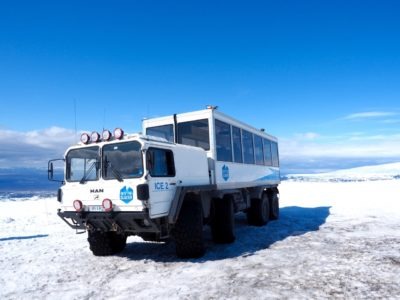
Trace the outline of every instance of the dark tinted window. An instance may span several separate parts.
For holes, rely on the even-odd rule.
[[[170,150],[154,148],[149,148],[147,152],[147,167],[150,173],[150,176],[155,177],[174,177],[175,175],[174,161],[173,156],[173,152]]]
[[[141,147],[140,143],[135,141],[133,142],[118,143],[112,144],[108,144],[103,147],[103,179],[119,179],[141,177],[143,174],[143,167]]]
[[[261,165],[265,164],[264,163],[263,152],[263,141],[261,137],[256,135],[254,135],[255,160],[256,164]]]
[[[174,140],[173,125],[171,124],[167,124],[169,125],[165,125],[147,128],[146,131],[146,135],[149,135],[164,138],[170,142],[173,142]]]
[[[264,140],[264,161],[265,165],[270,166],[272,166],[272,161],[271,146],[271,142],[269,140],[265,139]]]
[[[278,147],[277,143],[273,142],[271,142],[272,159],[273,166],[275,167],[279,167],[279,160]]]
[[[193,146],[200,147],[206,150],[210,150],[209,135],[209,128],[208,119],[200,120],[186,122],[178,123],[178,143]]]
[[[250,164],[254,164],[254,155],[253,138],[253,134],[247,131],[243,130],[242,131],[243,151],[244,163]]]
[[[225,123],[218,120],[215,120],[215,126],[216,142],[217,156],[217,160],[222,161],[226,161],[231,162],[232,160],[232,148],[231,133],[231,129],[230,125]]]
[[[235,126],[232,127],[233,143],[234,157],[234,161],[238,163],[242,163],[243,162],[242,151],[242,143],[241,132],[240,128],[234,127]]]

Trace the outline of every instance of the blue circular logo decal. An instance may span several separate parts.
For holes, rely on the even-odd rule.
[[[127,204],[133,200],[133,189],[130,187],[124,186],[120,191],[120,200]]]
[[[228,166],[224,165],[222,168],[222,176],[225,181],[227,181],[229,178],[229,170]]]

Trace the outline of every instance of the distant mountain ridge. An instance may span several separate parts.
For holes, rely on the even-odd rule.
[[[391,163],[379,165],[367,166],[334,171],[330,172],[315,174],[289,174],[282,177],[282,180],[296,181],[319,182],[336,182],[359,181],[366,181],[387,180],[400,179],[400,162],[395,163]]]
[[[316,182],[336,182],[359,181],[391,180],[396,179],[400,179],[400,162],[392,163],[377,165],[352,168],[323,173],[313,174],[289,174],[281,177],[282,180]],[[60,185],[58,182],[52,182],[47,179],[47,169],[31,169],[27,168],[9,169],[0,168],[0,194],[13,193],[17,192],[22,194],[34,192],[46,192],[55,193]]]
[[[47,177],[47,170],[43,169],[17,168],[15,169],[0,169],[0,192],[30,191],[57,191],[59,184],[54,182],[49,181]]]

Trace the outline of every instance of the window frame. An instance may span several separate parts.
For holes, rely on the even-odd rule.
[[[242,143],[243,163],[246,164],[255,164],[254,147],[254,135],[252,132],[242,129]],[[251,149],[251,153],[246,153],[246,147],[245,143],[247,142],[251,142],[251,146],[251,147],[248,148]],[[244,135],[248,134],[249,136],[247,137]],[[251,154],[251,160],[248,160],[250,157]],[[250,145],[249,145],[246,146],[250,146]]]
[[[272,162],[272,164],[273,167],[278,167],[280,166],[279,157],[279,152],[278,143],[273,141],[271,143]]]
[[[65,178],[67,182],[79,182],[84,178],[86,173],[92,164],[91,163],[88,169],[86,160],[91,160],[95,159],[96,161],[97,162],[93,162],[99,165],[94,165],[95,169],[96,175],[94,179],[86,178],[85,181],[97,181],[101,178],[100,172],[101,174],[100,167],[101,157],[99,153],[100,153],[100,146],[96,146],[92,145],[94,146],[78,148],[70,149],[66,155],[66,174]],[[96,155],[98,155],[94,158],[82,157],[81,159],[85,160],[84,165],[85,165],[85,169],[83,171],[82,177],[79,179],[75,180],[71,180],[71,159],[78,158],[80,157],[69,157],[70,153],[72,152],[85,150],[89,150],[90,149],[95,149],[96,151]]]
[[[242,131],[243,130],[239,127],[231,125],[232,138],[232,142],[233,158],[233,162],[242,164],[244,163],[243,152]],[[240,154],[240,161],[237,160],[236,154]],[[239,143],[236,143],[235,139],[239,138]],[[237,130],[238,135],[235,136],[235,132],[236,128]],[[235,149],[235,146],[239,146],[239,149]]]
[[[153,136],[157,137],[164,138],[168,141],[170,142],[174,142],[174,128],[173,124],[166,124],[162,125],[149,127],[146,128],[146,135]],[[171,133],[172,134],[167,137],[169,138],[167,138],[164,136],[157,135],[151,134],[148,133],[149,130],[160,129],[163,127],[168,128],[168,131],[170,132],[159,131],[167,134]]]
[[[149,173],[150,176],[154,178],[172,178],[176,176],[176,170],[175,165],[174,152],[170,149],[168,149],[157,147],[152,146],[147,149],[146,154],[146,169]],[[170,153],[170,157],[171,161],[170,162],[166,161],[167,165],[166,167],[167,173],[167,175],[160,175],[152,173],[152,171],[154,167],[154,162],[151,161],[149,156],[152,150],[160,151],[164,151],[166,153]],[[170,167],[172,167],[172,171],[171,173],[169,168],[168,163],[171,163]]]
[[[139,150],[135,150],[139,153],[141,168],[141,174],[135,175],[125,176],[127,175],[120,174],[122,179],[135,179],[143,177],[144,173],[144,167],[142,151],[141,152],[142,145],[137,141],[128,141],[130,142],[126,142],[112,143],[103,145],[102,149],[101,158],[102,163],[101,174],[103,179],[106,180],[118,180],[115,175],[111,178],[109,176],[105,176],[106,169],[105,158],[105,153],[104,149],[108,147],[114,147],[120,145],[127,144],[131,144],[135,143],[139,146]],[[107,170],[107,172],[113,172],[112,169],[111,170]],[[122,170],[117,170],[118,173]]]
[[[253,135],[254,139],[254,148],[255,164],[258,165],[264,165],[264,153],[263,149],[264,147],[263,138],[260,136],[255,134]],[[260,144],[258,145],[257,144],[257,140]],[[257,146],[261,146],[261,148],[257,149],[259,148]],[[261,161],[259,160],[261,157]]]
[[[209,151],[211,149],[210,132],[210,122],[208,118],[203,118],[205,119],[200,119],[181,122],[178,122],[176,127],[177,127],[176,131],[177,139],[177,143],[179,144],[197,147],[204,149],[205,151]],[[207,129],[207,141],[203,140],[190,138],[191,141],[195,141],[195,145],[191,144],[183,143],[182,140],[186,137],[181,134],[183,130],[182,126],[183,126],[190,123],[200,123],[202,122],[206,123]],[[196,145],[196,143],[205,143],[207,147],[204,147],[200,145]],[[202,128],[199,126],[194,126],[196,127],[191,127],[194,128]]]
[[[264,165],[267,166],[273,166],[272,156],[272,152],[271,145],[272,141],[268,139],[264,138],[263,141],[263,145]],[[267,160],[266,151],[267,147],[269,149],[268,153],[269,155]],[[268,147],[266,146],[268,143]]]
[[[219,161],[229,162],[233,162],[233,154],[232,135],[232,131],[231,127],[233,127],[228,123],[224,122],[218,119],[215,119],[214,127],[215,139],[216,160]],[[217,127],[218,127],[217,123],[221,123],[218,125],[226,126],[228,130],[227,131],[229,132],[229,136],[224,136],[222,137],[224,138],[219,140]],[[226,153],[230,157],[219,157],[219,147],[217,146],[221,146],[225,148],[226,148]],[[222,144],[217,143],[222,140],[225,139],[229,143]]]

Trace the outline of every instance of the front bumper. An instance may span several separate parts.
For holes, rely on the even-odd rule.
[[[167,218],[150,219],[148,213],[144,212],[84,212],[64,211],[58,210],[58,216],[72,228],[74,229],[112,231],[121,231],[129,234],[152,233],[157,233],[161,234],[168,230]]]

